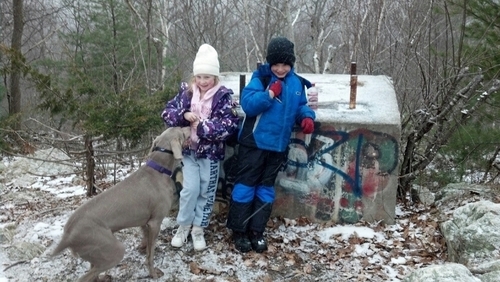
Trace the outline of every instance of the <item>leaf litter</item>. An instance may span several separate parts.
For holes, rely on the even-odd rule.
[[[415,269],[445,262],[447,257],[445,241],[439,230],[440,219],[434,207],[425,207],[421,205],[407,206],[398,203],[395,224],[387,226],[381,222],[361,222],[350,224],[315,223],[306,218],[271,218],[267,225],[266,233],[269,249],[263,253],[239,253],[232,244],[230,231],[225,227],[225,210],[213,215],[210,225],[204,232],[208,248],[201,252],[195,252],[190,241],[179,249],[171,247],[170,242],[176,229],[175,212],[165,219],[156,245],[155,265],[165,274],[157,280],[150,279],[144,263],[145,256],[136,249],[142,236],[139,228],[125,229],[114,234],[127,246],[125,256],[119,264],[107,272],[115,281],[329,281],[399,281]],[[88,270],[90,264],[72,256],[68,250],[53,259],[48,255],[62,235],[64,224],[74,210],[87,200],[83,183],[75,183],[75,177],[39,177],[30,185],[20,187],[12,181],[6,183],[0,191],[0,237],[1,241],[0,256],[0,281],[74,281]],[[98,186],[105,188],[113,186],[111,179],[103,179]]]

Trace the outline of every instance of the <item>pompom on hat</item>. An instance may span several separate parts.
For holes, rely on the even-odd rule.
[[[282,63],[289,65],[293,68],[296,58],[294,52],[294,44],[285,37],[276,37],[271,39],[268,45],[267,49],[267,53],[266,60],[271,66],[275,64]]]
[[[193,75],[206,74],[210,75],[219,76],[219,70],[220,68],[217,51],[209,44],[202,44],[199,48],[195,58],[193,62]]]

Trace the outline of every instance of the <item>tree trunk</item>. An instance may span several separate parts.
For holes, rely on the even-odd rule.
[[[496,176],[492,176],[491,179],[488,180],[488,174],[489,174],[491,169],[494,168],[499,169],[500,165],[496,160],[500,153],[500,147],[497,147],[491,158],[487,161],[487,166],[486,170],[483,175],[482,183],[486,183],[490,182],[493,183],[493,180],[499,175],[497,174]]]
[[[86,166],[86,181],[87,191],[86,196],[90,197],[95,193],[94,180],[95,161],[92,140],[91,136],[87,135],[85,137],[85,144]]]
[[[10,92],[8,97],[9,107],[9,115],[17,114],[21,112],[21,96],[20,83],[21,71],[19,66],[21,62],[21,51],[23,31],[24,27],[23,12],[23,0],[13,0],[13,31],[11,45],[12,50],[14,54],[11,61],[11,69],[12,71],[10,77]],[[13,126],[16,130],[20,128],[20,121],[18,118],[16,122]]]

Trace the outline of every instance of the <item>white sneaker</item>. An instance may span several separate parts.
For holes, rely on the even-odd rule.
[[[202,227],[197,226],[193,226],[193,231],[192,229],[191,235],[193,243],[194,248],[196,251],[200,251],[205,249],[206,247],[206,242],[204,238],[204,232]]]
[[[179,226],[174,237],[172,238],[171,245],[178,248],[183,246],[183,245],[187,240],[191,227],[191,225],[187,225],[189,226]]]

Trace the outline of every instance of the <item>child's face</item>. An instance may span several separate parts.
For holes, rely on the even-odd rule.
[[[286,64],[280,63],[279,63],[271,66],[271,71],[279,78],[284,78],[291,70],[291,66]]]
[[[215,76],[211,75],[200,74],[195,76],[195,83],[200,90],[201,92],[205,92],[215,86]]]

